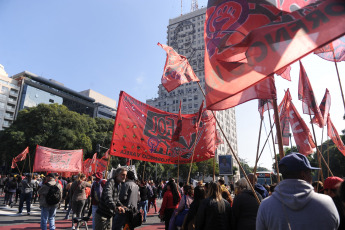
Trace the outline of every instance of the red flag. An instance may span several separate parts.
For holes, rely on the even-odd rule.
[[[273,101],[270,99],[259,99],[258,102],[258,110],[262,119],[264,116],[264,112],[270,109],[273,109]]]
[[[291,66],[289,66],[287,67],[277,71],[276,74],[289,81],[291,81],[290,70],[291,72]]]
[[[18,162],[23,160],[27,158],[26,157],[29,152],[29,147],[26,147],[26,148],[23,152],[16,156],[13,160],[14,162]]]
[[[290,139],[289,141],[290,133],[290,117],[289,112],[290,114],[290,109],[291,99],[292,101],[291,95],[289,91],[289,89],[287,89],[287,90],[282,101],[279,105],[278,109],[279,113],[280,124],[282,133],[282,137],[283,145],[285,146],[289,146],[289,145]],[[276,139],[275,143],[278,143],[277,138]]]
[[[94,154],[91,161],[92,172],[96,172],[97,160],[97,153],[94,153]]]
[[[323,127],[323,118],[319,107],[318,107],[316,99],[312,88],[307,75],[303,66],[301,62],[300,63],[300,73],[298,91],[298,99],[302,101],[303,111],[304,115],[305,114],[315,115],[316,119],[318,122],[319,127]]]
[[[158,43],[157,45],[161,46],[167,53],[167,56],[163,74],[161,82],[165,89],[169,92],[181,85],[192,81],[198,82],[200,81],[196,75],[195,74],[186,57],[178,54],[172,47]]]
[[[313,152],[313,148],[315,148],[315,145],[313,141],[312,136],[309,129],[304,121],[299,114],[292,102],[291,100],[290,102],[290,113],[289,111],[290,116],[289,118],[292,131],[298,151],[302,154],[307,156]]]
[[[197,130],[198,130],[200,123],[202,115],[204,108],[204,101],[203,99],[202,103],[199,108],[198,116],[196,120],[196,122],[194,126]]]
[[[337,147],[340,152],[345,156],[345,147],[342,140],[339,135],[332,122],[329,114],[329,116],[327,120],[327,125],[328,135],[332,140]]]
[[[11,167],[12,169],[17,167],[17,165],[15,161],[14,162],[14,157],[12,160],[12,163]]]
[[[90,176],[92,173],[92,168],[91,163],[92,159],[86,159],[83,164],[83,174],[87,176]]]
[[[336,62],[345,61],[345,36],[342,36],[342,37],[333,41],[325,46],[318,49],[314,52],[316,54],[322,58],[329,61],[334,61]]]
[[[270,75],[287,66],[321,46],[345,34],[345,16],[342,12],[345,4],[343,0],[333,0],[321,1],[307,6],[302,9],[289,13],[281,11],[267,1],[250,0],[244,1],[224,0],[222,1],[209,1],[206,13],[205,32],[205,57],[206,103],[208,109],[227,109],[226,104],[217,107],[218,104],[255,84]],[[316,25],[312,19],[316,17],[326,19]]]
[[[174,142],[180,141],[179,140],[179,139],[182,129],[182,121],[181,110],[181,106],[182,102],[180,100],[179,108],[178,119],[177,123],[177,127],[174,133],[173,134],[171,141]]]
[[[221,139],[221,135],[218,129],[216,131],[216,144],[215,142],[216,148],[221,144],[224,144],[224,142],[222,138]]]
[[[83,166],[83,160],[82,162],[83,154],[83,149],[75,150],[59,150],[45,147],[37,145],[36,150],[35,159],[33,169],[36,172],[44,172],[48,171],[59,172],[82,172]]]
[[[119,104],[111,143],[110,154],[121,157],[145,161],[169,164],[177,164],[179,158],[180,164],[191,163],[191,155],[193,148],[196,142],[194,162],[203,161],[214,157],[215,150],[216,132],[215,119],[210,111],[203,110],[200,125],[197,133],[194,126],[195,122],[198,118],[199,113],[191,114],[182,114],[182,129],[178,143],[170,140],[176,129],[178,117],[176,114],[160,110],[143,103],[139,101],[122,91],[120,95]]]
[[[320,110],[323,118],[323,126],[319,127],[321,128],[327,124],[327,121],[330,108],[331,104],[331,97],[329,92],[327,88],[326,87],[326,91],[322,101],[319,107]],[[318,121],[316,116],[313,117],[312,122],[319,125],[320,122]]]
[[[96,168],[95,172],[103,172],[107,170],[107,160],[106,160],[102,158],[101,159],[97,159],[96,162]]]
[[[109,155],[109,148],[105,153],[103,157],[101,158],[104,159],[108,159]]]

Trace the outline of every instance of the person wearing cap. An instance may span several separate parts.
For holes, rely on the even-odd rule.
[[[104,186],[105,186],[106,180],[103,180],[103,174],[100,172],[98,172],[94,174],[95,178],[96,178],[92,185],[91,190],[91,195],[92,213],[92,218],[93,216],[92,222],[92,226],[94,230],[95,228],[95,219],[94,217],[98,208],[99,202],[101,198]]]
[[[58,205],[59,204],[52,205],[48,205],[46,202],[46,196],[48,193],[50,186],[48,185],[52,186],[56,185],[59,189],[61,193],[61,198],[62,196],[62,187],[59,183],[55,181],[55,174],[51,173],[49,173],[46,178],[46,183],[42,184],[42,187],[38,190],[39,198],[39,202],[41,210],[41,225],[40,225],[42,230],[46,230],[47,228],[47,222],[49,219],[49,228],[50,230],[54,230],[55,228],[55,220],[56,212]]]
[[[334,177],[328,177],[324,182],[324,186],[323,190],[324,194],[325,194],[331,197],[336,207],[340,217],[340,224],[338,229],[344,230],[345,228],[345,208],[340,196],[339,191],[338,191],[341,184],[344,180],[341,178],[333,176]]]
[[[256,229],[259,230],[273,229],[271,230],[291,229],[295,230],[316,229],[325,229],[329,230],[334,229],[338,229],[339,223],[339,215],[335,206],[331,198],[323,194],[316,193],[311,185],[312,179],[312,170],[317,170],[320,168],[315,168],[311,166],[307,158],[303,155],[299,153],[292,153],[282,158],[279,164],[279,170],[284,179],[277,186],[274,193],[270,196],[262,201],[258,213],[256,221]]]

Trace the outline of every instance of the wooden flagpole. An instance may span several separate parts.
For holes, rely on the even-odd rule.
[[[272,143],[274,152],[275,162],[276,166],[277,178],[277,182],[280,183],[280,179],[279,168],[278,163],[277,156],[275,148],[274,139],[272,129],[273,126],[272,125],[270,113],[270,111],[268,111],[270,125],[271,127],[272,136],[271,134],[272,139]],[[291,140],[290,141],[291,143]]]
[[[280,123],[278,108],[277,103],[277,99],[272,99],[273,101],[274,114],[275,118],[276,126],[277,135],[279,150],[280,159],[282,159],[285,155],[283,147],[282,138],[282,133]]]
[[[344,109],[345,111],[345,103],[343,91],[340,79],[340,77],[337,64],[336,60],[333,45],[332,48],[333,57],[336,69],[338,80],[341,92],[342,99],[343,101]]]
[[[327,143],[327,162],[329,166],[329,140]],[[329,170],[328,172],[328,178],[329,176]],[[328,139],[328,138],[327,137],[327,139]]]
[[[273,123],[270,128],[270,131],[262,148],[258,158],[260,159],[264,149],[266,145],[271,134],[273,135],[272,130],[273,132],[273,126],[276,124]]]
[[[110,155],[110,150],[108,154],[107,166],[105,176],[106,179],[107,177],[109,168],[110,160],[112,155]]]
[[[30,157],[30,153],[28,151],[29,163],[29,169],[31,175],[31,166]]]
[[[221,126],[220,125],[218,120],[215,115],[213,111],[211,110],[212,113],[215,119],[217,124],[221,131],[232,153],[242,172],[253,193],[256,199],[259,204],[261,203],[260,200],[257,195],[254,188],[246,174],[246,173],[241,164],[232,147]],[[205,98],[206,98],[206,96],[199,82],[197,82]]]
[[[253,174],[256,175],[257,166],[259,159],[258,157],[259,153],[260,141],[261,137],[261,133],[263,120],[263,115],[261,118],[259,131],[259,135],[258,139],[257,148],[256,158],[255,165],[253,170]]]
[[[197,142],[198,139],[199,127],[200,122],[199,122],[195,125],[197,125],[197,128],[195,140],[193,148],[192,156],[189,170],[187,181],[187,185],[189,185],[190,176],[193,162],[194,155]]]
[[[324,182],[324,178],[322,170],[321,159],[320,152],[319,152],[317,143],[316,138],[314,127],[312,120],[312,118],[310,113],[310,109],[309,107],[309,112],[310,120],[312,128],[314,138],[314,142],[317,150],[318,162],[320,168],[319,172],[321,176],[321,181]]]

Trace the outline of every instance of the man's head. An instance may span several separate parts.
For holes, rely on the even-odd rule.
[[[128,171],[127,174],[127,179],[133,181],[135,180],[135,175],[133,171]]]
[[[223,179],[219,179],[218,182],[220,185],[224,185],[225,181]]]
[[[310,164],[309,160],[303,155],[299,153],[294,153],[294,152],[290,154],[283,157],[279,163],[279,170],[282,175],[284,179],[299,179],[307,181],[305,182],[311,183],[312,181],[311,170],[315,170],[320,168],[312,167]]]
[[[335,197],[337,194],[337,190],[342,182],[343,182],[343,179],[338,177],[328,177],[324,182],[324,186],[323,190],[325,194],[331,196],[331,197]]]
[[[55,179],[55,174],[53,173],[49,173],[46,178],[48,179],[46,180],[51,180]]]
[[[103,174],[100,172],[95,173],[94,175],[97,180],[101,180],[103,178]]]
[[[128,169],[127,171],[127,169],[123,167],[120,167],[116,169],[114,173],[113,177],[117,183],[125,182],[125,181],[127,174]]]
[[[257,181],[257,176],[252,173],[249,173],[247,176],[252,185],[255,185]]]

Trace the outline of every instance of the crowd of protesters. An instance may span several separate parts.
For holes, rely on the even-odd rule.
[[[173,178],[156,183],[152,180],[144,181],[136,180],[134,173],[125,167],[121,167],[115,170],[108,180],[104,179],[102,173],[97,173],[90,177],[80,174],[66,179],[50,172],[46,177],[38,175],[26,175],[23,180],[21,176],[9,176],[0,178],[0,194],[5,193],[4,205],[11,206],[19,201],[18,215],[22,215],[25,203],[28,216],[30,213],[30,205],[38,200],[41,210],[41,229],[46,229],[49,221],[49,229],[55,229],[55,217],[57,208],[63,208],[66,212],[65,219],[71,219],[72,229],[79,229],[81,222],[86,222],[92,217],[92,229],[109,230],[132,229],[147,221],[147,212],[152,208],[164,224],[166,230],[219,229],[230,229],[234,230],[243,229],[345,229],[345,181],[338,177],[329,177],[323,182],[312,182],[311,171],[319,169],[311,167],[306,157],[297,153],[292,153],[283,158],[278,165],[284,179],[279,184],[265,185],[258,184],[256,176],[252,174],[247,175],[249,182],[243,177],[233,184],[225,185],[224,180],[220,179],[216,182],[203,183],[199,182],[195,187],[181,182],[177,184]],[[156,199],[162,199],[162,204],[160,208],[156,204]]]

